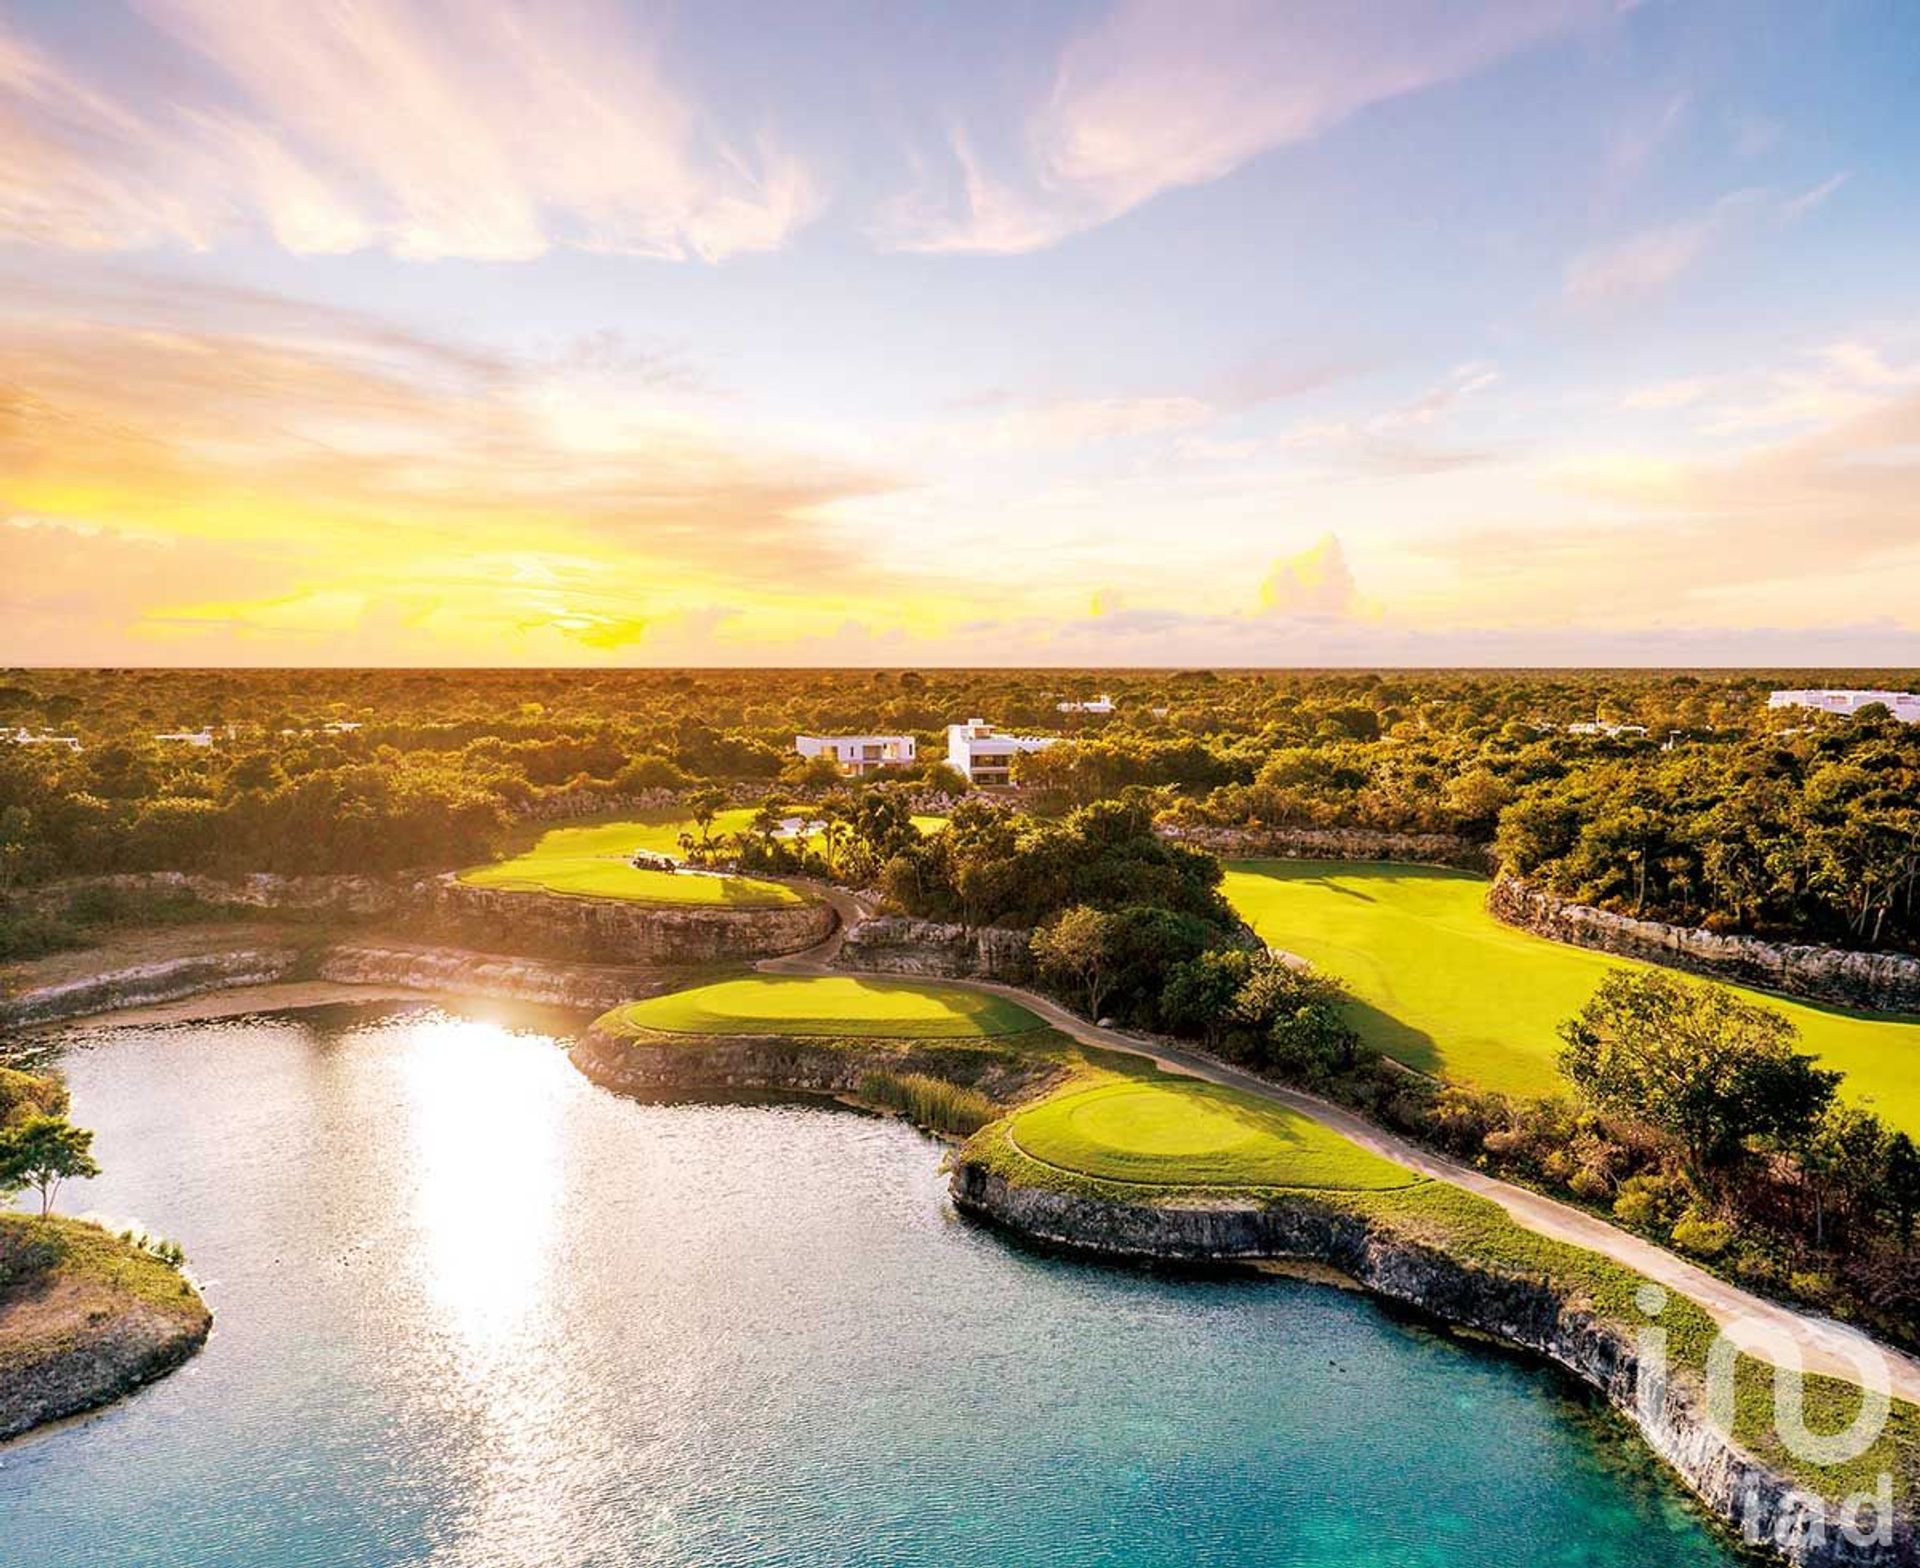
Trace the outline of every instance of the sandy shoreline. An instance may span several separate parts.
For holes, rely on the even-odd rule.
[[[60,1030],[83,1024],[150,1025],[214,1020],[255,1013],[344,1003],[474,1001],[472,997],[383,985],[364,985],[322,981],[291,981],[213,991],[171,1002],[99,1011],[37,1026],[39,1031]]]

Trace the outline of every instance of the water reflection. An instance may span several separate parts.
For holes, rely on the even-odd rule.
[[[92,1032],[67,1057],[78,1113],[97,1128],[107,1174],[73,1204],[133,1215],[185,1240],[213,1286],[216,1338],[191,1368],[103,1417],[0,1453],[0,1560],[9,1568],[343,1568],[501,1568],[1017,1564],[1022,1568],[1258,1562],[1332,1568],[1724,1568],[1726,1558],[1643,1455],[1603,1448],[1565,1412],[1550,1378],[1389,1322],[1363,1300],[1292,1283],[1178,1282],[1030,1257],[955,1219],[944,1203],[936,1149],[900,1125],[815,1109],[632,1105],[585,1084],[550,1034],[417,1009],[375,1017],[331,1012],[224,1026]]]

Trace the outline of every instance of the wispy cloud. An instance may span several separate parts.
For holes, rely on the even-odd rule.
[[[603,643],[694,591],[786,600],[825,580],[852,597],[883,592],[872,569],[822,512],[832,501],[886,490],[892,477],[752,434],[701,394],[688,394],[645,358],[596,363],[583,390],[569,361],[525,359],[442,345],[340,312],[239,294],[229,300],[247,324],[217,328],[196,319],[196,291],[185,287],[162,310],[132,286],[97,317],[73,315],[55,284],[44,296],[18,287],[0,297],[0,521],[15,520],[1,544],[9,578],[70,619],[73,634],[126,630],[122,617],[176,629],[242,622],[292,636],[341,627],[369,606],[424,595],[462,610],[456,637],[525,617]]]
[[[405,257],[529,258],[557,245],[662,257],[711,259],[778,246],[817,209],[821,191],[807,166],[767,135],[741,145],[719,134],[669,75],[661,43],[608,0],[363,0],[352,7],[266,0],[238,8],[213,0],[138,0],[143,18],[187,60],[175,91],[124,103],[0,27],[0,231],[31,243],[91,249],[134,248],[169,242],[198,248],[241,225],[256,225],[293,252],[342,252],[377,245]]]
[[[1406,0],[1391,6],[1358,8],[1338,0],[1308,0],[1284,6],[1241,0],[1195,5],[1173,0],[1123,0],[1063,49],[1049,96],[1027,113],[1017,167],[990,171],[965,131],[952,137],[953,188],[923,187],[900,200],[883,227],[883,237],[902,250],[1015,253],[1036,250],[1113,219],[1165,191],[1215,181],[1269,149],[1312,140],[1370,106],[1454,80],[1616,10],[1607,0],[1497,0],[1465,10],[1440,0]]]
[[[1698,265],[1715,250],[1767,223],[1793,224],[1822,205],[1846,182],[1848,175],[1842,171],[1807,190],[1785,197],[1764,189],[1750,188],[1726,193],[1705,210],[1683,221],[1652,227],[1574,256],[1565,269],[1563,295],[1577,307],[1592,308],[1662,293]]]
[[[1306,423],[1294,427],[1282,437],[1282,445],[1291,450],[1318,453],[1343,469],[1371,476],[1408,477],[1445,472],[1486,462],[1488,453],[1435,443],[1435,430],[1466,403],[1497,385],[1499,371],[1489,363],[1469,362],[1456,367],[1443,381],[1416,397],[1392,405],[1364,417]]]

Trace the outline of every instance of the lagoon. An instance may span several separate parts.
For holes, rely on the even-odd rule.
[[[593,1088],[565,1060],[568,1020],[386,1006],[320,1009],[222,1022],[75,1030],[59,1054],[107,1174],[70,1190],[62,1207],[137,1221],[182,1241],[218,1315],[213,1342],[190,1367],[117,1408],[0,1450],[0,1561],[17,1568],[336,1568],[340,1565],[599,1568],[621,1565],[1071,1565],[1278,1564],[1326,1568],[1721,1568],[1734,1560],[1650,1458],[1558,1374],[1433,1333],[1354,1295],[1291,1280],[1174,1277],[1041,1257],[956,1217],[945,1199],[939,1147],[899,1123],[807,1105],[641,1105]]]

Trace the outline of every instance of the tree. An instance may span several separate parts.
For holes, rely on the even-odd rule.
[[[67,1087],[63,1079],[55,1073],[38,1074],[0,1067],[0,1129],[38,1115],[60,1116],[66,1114],[69,1102]]]
[[[0,895],[10,890],[26,866],[35,843],[33,814],[25,807],[14,805],[0,809]]]
[[[1360,1040],[1339,1010],[1345,994],[1336,982],[1299,964],[1269,957],[1257,961],[1234,1000],[1229,1015],[1228,1038],[1236,1053],[1258,1067],[1273,1067],[1291,1076],[1314,1080],[1352,1069],[1358,1058]]]
[[[1560,1068],[1582,1095],[1598,1107],[1654,1125],[1680,1140],[1692,1168],[1703,1176],[1728,1163],[1758,1136],[1797,1143],[1826,1111],[1841,1075],[1816,1068],[1811,1057],[1793,1050],[1799,1033],[1790,1020],[1771,1008],[1744,1001],[1726,987],[1684,980],[1667,972],[1611,970],[1578,1015],[1561,1026]]]
[[[60,1187],[65,1179],[96,1177],[101,1169],[91,1156],[92,1131],[74,1126],[65,1116],[35,1114],[0,1133],[0,1190],[36,1189],[41,1197],[41,1217],[47,1216]]]
[[[867,789],[854,798],[852,812],[852,822],[855,839],[866,847],[875,864],[882,865],[917,842],[921,835],[912,820],[911,809],[902,791],[887,789]]]
[[[1252,972],[1255,956],[1251,951],[1236,949],[1211,949],[1170,969],[1161,994],[1160,1009],[1163,1025],[1177,1035],[1199,1036],[1210,1046],[1217,1045],[1229,1023],[1233,1003]]]
[[[1884,1196],[1903,1246],[1911,1243],[1916,1213],[1920,1213],[1920,1151],[1906,1132],[1895,1132],[1887,1147]]]
[[[1031,952],[1043,975],[1054,983],[1078,989],[1085,1000],[1087,1014],[1097,1020],[1103,1002],[1117,980],[1116,951],[1117,917],[1085,905],[1076,905],[1061,912],[1049,923],[1036,930],[1031,939]]]
[[[1851,1214],[1868,1213],[1884,1181],[1889,1151],[1888,1130],[1875,1115],[1859,1108],[1836,1103],[1829,1105],[1823,1118],[1811,1129],[1798,1153],[1815,1201],[1815,1248],[1827,1247],[1827,1218],[1830,1196]]]
[[[710,853],[713,845],[712,827],[719,812],[726,804],[726,793],[718,788],[703,788],[692,793],[688,799],[689,814],[699,830],[699,843],[703,854]]]

